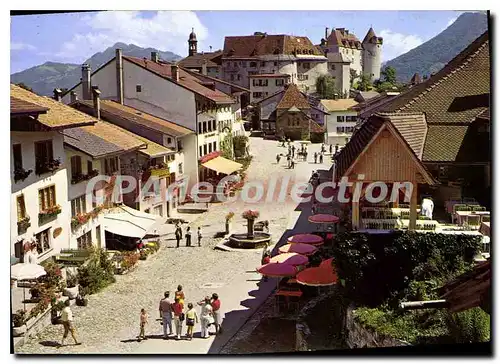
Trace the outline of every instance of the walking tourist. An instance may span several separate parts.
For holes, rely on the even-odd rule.
[[[175,297],[173,298],[178,298],[181,304],[181,305],[185,305],[184,304],[185,297],[182,286],[180,285],[178,285],[177,290],[175,293]]]
[[[138,336],[138,341],[145,340],[147,339],[145,335],[145,327],[148,323],[148,316],[145,309],[143,308],[141,309],[140,320],[140,332]]]
[[[319,163],[322,164],[323,162],[323,153],[320,153],[319,158]]]
[[[194,327],[195,323],[198,323],[199,319],[196,311],[193,307],[193,303],[189,303],[188,305],[188,309],[185,315],[186,317],[187,334],[188,340],[192,340],[193,336]]]
[[[279,164],[281,156],[280,154],[277,154],[276,158],[277,164]]]
[[[321,148],[321,153],[324,153],[325,151],[325,147],[324,143],[322,143]]]
[[[181,339],[182,333],[182,324],[184,320],[183,306],[180,302],[179,298],[177,297],[176,296],[175,301],[172,305],[172,309],[174,317],[174,322],[176,333],[176,337],[178,340]]]
[[[316,165],[317,162],[318,154],[316,151],[314,154],[314,162]]]
[[[211,303],[213,312],[215,331],[215,335],[222,333],[221,322],[222,324],[222,318],[220,309],[221,305],[221,303],[217,293],[213,293],[212,297],[212,301]]]
[[[182,230],[179,224],[177,222],[175,232],[175,236],[177,243],[176,247],[179,248],[180,246],[180,241],[182,238]]]
[[[208,328],[211,323],[213,323],[213,314],[212,307],[210,301],[210,297],[206,296],[204,300],[198,303],[201,307],[202,305],[200,318],[201,324],[201,337],[204,338],[209,338],[209,335]]]
[[[162,318],[163,324],[163,330],[164,334],[163,338],[167,340],[168,336],[173,334],[172,325],[172,306],[171,302],[169,298],[169,291],[164,292],[164,298],[160,301],[159,306],[160,317]],[[167,333],[167,328],[168,326],[169,331],[168,335]]]
[[[291,163],[291,169],[294,169],[295,167],[295,158],[294,160],[292,156]]]
[[[186,240],[186,246],[189,247],[191,246],[191,234],[190,227],[188,226],[185,234]]]
[[[73,315],[70,306],[70,301],[69,299],[65,301],[65,306],[62,311],[62,317],[61,317],[64,329],[63,337],[61,341],[61,345],[59,346],[64,346],[64,343],[68,335],[68,333],[71,333],[71,335],[75,343],[75,345],[81,345],[81,342],[78,342],[76,335],[76,332],[73,321]]]
[[[333,146],[331,143],[329,146],[329,153],[332,154],[333,150]]]
[[[290,164],[291,158],[289,153],[287,156],[287,167],[290,168]]]
[[[318,201],[314,200],[312,206],[311,211],[312,209],[312,213],[313,215],[317,214],[317,210],[318,206],[317,207],[317,202]]]
[[[199,225],[197,233],[198,242],[198,246],[201,247],[201,243],[202,237],[201,227]]]

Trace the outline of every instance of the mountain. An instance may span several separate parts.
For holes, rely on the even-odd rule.
[[[16,84],[21,82],[30,87],[38,94],[43,95],[52,96],[54,88],[70,88],[80,81],[81,75],[81,65],[68,63],[47,62],[45,63],[11,75],[11,82]],[[114,57],[116,48],[121,48],[124,55],[132,56],[141,58],[145,57],[150,58],[151,52],[155,51],[159,52],[160,59],[167,61],[177,61],[183,57],[168,51],[159,51],[153,48],[142,48],[132,44],[126,44],[118,42],[114,45],[101,52],[95,54],[84,62],[90,65],[92,70],[94,71]]]
[[[392,60],[386,62],[384,66],[391,66],[395,68],[398,81],[403,82],[408,82],[415,73],[422,75],[429,75],[438,71],[471,43],[488,29],[488,15],[482,11],[476,13],[464,13],[459,16],[456,21],[443,31],[433,38],[408,52]]]

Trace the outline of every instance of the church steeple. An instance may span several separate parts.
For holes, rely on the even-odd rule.
[[[194,32],[194,28],[192,28],[192,31],[189,36],[188,42],[189,48],[189,56],[191,56],[197,53],[197,40],[196,35]]]

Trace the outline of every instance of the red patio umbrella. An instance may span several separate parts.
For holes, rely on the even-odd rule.
[[[308,268],[297,274],[296,279],[297,283],[304,285],[317,287],[322,286],[329,286],[335,284],[337,281],[337,276],[332,269],[321,268],[319,267],[315,267],[313,268]]]
[[[333,258],[328,258],[330,259],[323,260],[318,267],[323,268],[333,269],[332,265],[333,261]]]
[[[270,277],[294,277],[297,273],[297,269],[294,265],[275,263],[269,263],[257,268],[257,272],[265,276]]]
[[[280,254],[275,256],[271,258],[270,263],[288,264],[289,265],[298,266],[308,264],[309,260],[306,256],[295,253],[283,253],[285,254]]]
[[[339,222],[339,217],[329,214],[317,214],[315,215],[309,216],[308,221],[312,223],[316,223],[320,224],[327,223],[335,223]]]
[[[304,255],[309,255],[313,254],[318,250],[315,246],[307,244],[297,243],[293,243],[295,244],[287,244],[280,247],[279,250],[280,253],[296,253]]]
[[[291,243],[300,243],[314,245],[321,245],[324,243],[324,239],[320,236],[312,234],[298,234],[292,236],[288,238],[288,242]]]

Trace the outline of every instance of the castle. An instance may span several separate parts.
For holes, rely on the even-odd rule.
[[[179,62],[180,66],[250,89],[250,102],[256,102],[284,89],[287,83],[296,84],[301,92],[316,93],[316,79],[327,73],[334,78],[336,87],[341,93],[340,97],[347,97],[351,87],[351,70],[355,70],[358,77],[364,74],[369,76],[372,82],[380,78],[381,58],[383,39],[376,36],[371,26],[362,42],[345,28],[337,28],[328,33],[328,27],[325,31],[325,36],[319,45],[314,45],[307,37],[286,35],[269,35],[260,31],[248,36],[226,36],[223,51],[198,53],[198,43],[193,29],[188,39],[188,56]]]
[[[349,67],[357,72],[358,75],[364,74],[369,76],[372,82],[380,78],[381,62],[381,57],[383,41],[382,37],[377,37],[371,26],[362,42],[346,28],[334,28],[328,36],[329,27],[325,29],[325,38],[321,39],[320,47],[324,51],[329,63],[337,63],[350,62]]]

